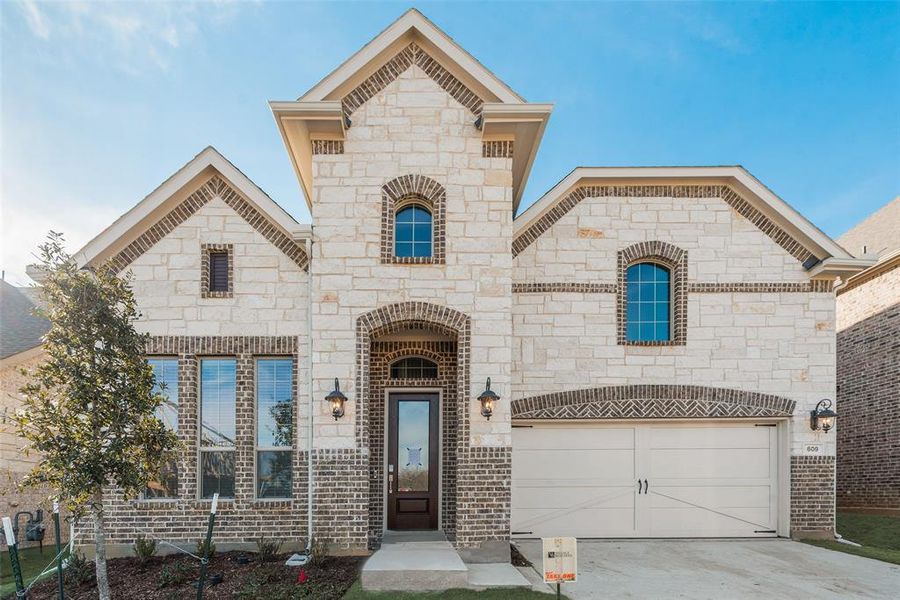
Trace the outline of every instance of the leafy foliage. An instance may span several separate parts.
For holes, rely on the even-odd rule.
[[[204,538],[197,541],[196,546],[196,555],[202,557],[206,553],[207,547],[206,538]],[[211,559],[216,553],[216,546],[214,540],[209,540],[209,547],[207,557]]]
[[[126,497],[134,497],[158,474],[177,446],[177,438],[154,414],[165,398],[153,391],[153,371],[144,358],[147,336],[133,329],[138,315],[129,277],[121,278],[107,265],[92,271],[80,268],[64,249],[62,234],[51,232],[46,243],[40,246],[41,265],[46,274],[41,293],[46,307],[41,312],[52,323],[43,343],[47,358],[28,375],[29,381],[21,390],[24,396],[23,407],[14,417],[18,433],[28,442],[24,451],[40,453],[38,463],[23,481],[24,485],[47,485],[60,493],[60,501],[77,517],[90,506],[95,512],[101,509],[101,488],[109,482],[122,489]]]
[[[183,585],[193,578],[195,570],[191,564],[184,560],[180,560],[165,566],[160,572],[160,576],[158,588]]]
[[[321,566],[327,558],[327,543],[324,539],[313,536],[310,546],[310,564],[314,566]]]
[[[268,562],[274,560],[277,556],[284,541],[276,539],[269,539],[265,537],[261,537],[256,541],[259,559],[264,562]]]
[[[67,558],[64,574],[65,581],[71,585],[78,586],[92,580],[94,576],[94,566],[92,562],[87,560],[83,553],[76,551]]]
[[[140,562],[144,564],[152,557],[155,555],[157,547],[157,541],[139,534],[134,542],[134,551]]]

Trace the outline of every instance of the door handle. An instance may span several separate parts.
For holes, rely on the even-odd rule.
[[[644,494],[646,495],[649,488],[649,485],[647,479],[644,479]]]
[[[637,492],[639,496],[642,492],[642,483],[640,479],[638,479],[637,482]]]
[[[394,464],[388,464],[388,493],[390,496],[393,492],[394,468]]]

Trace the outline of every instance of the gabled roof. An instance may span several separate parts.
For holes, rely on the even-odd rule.
[[[866,255],[879,258],[900,248],[900,195],[839,237],[837,241],[855,256],[860,257]]]
[[[839,269],[844,275],[864,269],[870,262],[856,260],[843,248],[770,190],[741,166],[709,166],[705,167],[578,167],[514,220],[514,254],[518,254],[537,239],[590,192],[583,189],[593,186],[701,185],[726,186],[733,191],[725,200],[802,262],[809,261],[810,276],[830,276],[829,264]]]
[[[471,125],[480,129],[484,140],[514,140],[513,165],[513,212],[517,208],[553,105],[528,103],[417,10],[410,9],[296,101],[270,101],[271,108],[308,205],[312,209],[313,184],[312,147],[314,142],[344,140],[346,129],[352,127],[352,112],[413,65],[421,67],[436,83],[472,112]]]
[[[164,217],[209,182],[223,182],[248,202],[249,210],[257,211],[276,227],[282,237],[292,241],[308,236],[309,226],[300,225],[279,205],[213,147],[209,146],[202,151],[137,204],[89,242],[73,256],[80,267],[111,259],[148,230],[159,224]]]
[[[35,305],[26,294],[4,280],[0,282],[0,360],[31,349],[41,345],[43,336],[50,328],[49,321],[33,314]]]

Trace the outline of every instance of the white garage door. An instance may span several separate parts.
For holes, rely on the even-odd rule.
[[[514,536],[539,537],[565,536],[590,537],[774,537],[777,526],[777,439],[775,427],[741,423],[692,424],[590,425],[551,423],[513,428],[512,501],[512,530]]]

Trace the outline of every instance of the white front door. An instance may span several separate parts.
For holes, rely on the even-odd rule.
[[[777,528],[778,463],[776,427],[741,422],[705,424],[664,423],[599,425],[564,422],[513,428],[512,501],[512,534],[530,537],[574,536],[583,537],[773,537]]]

